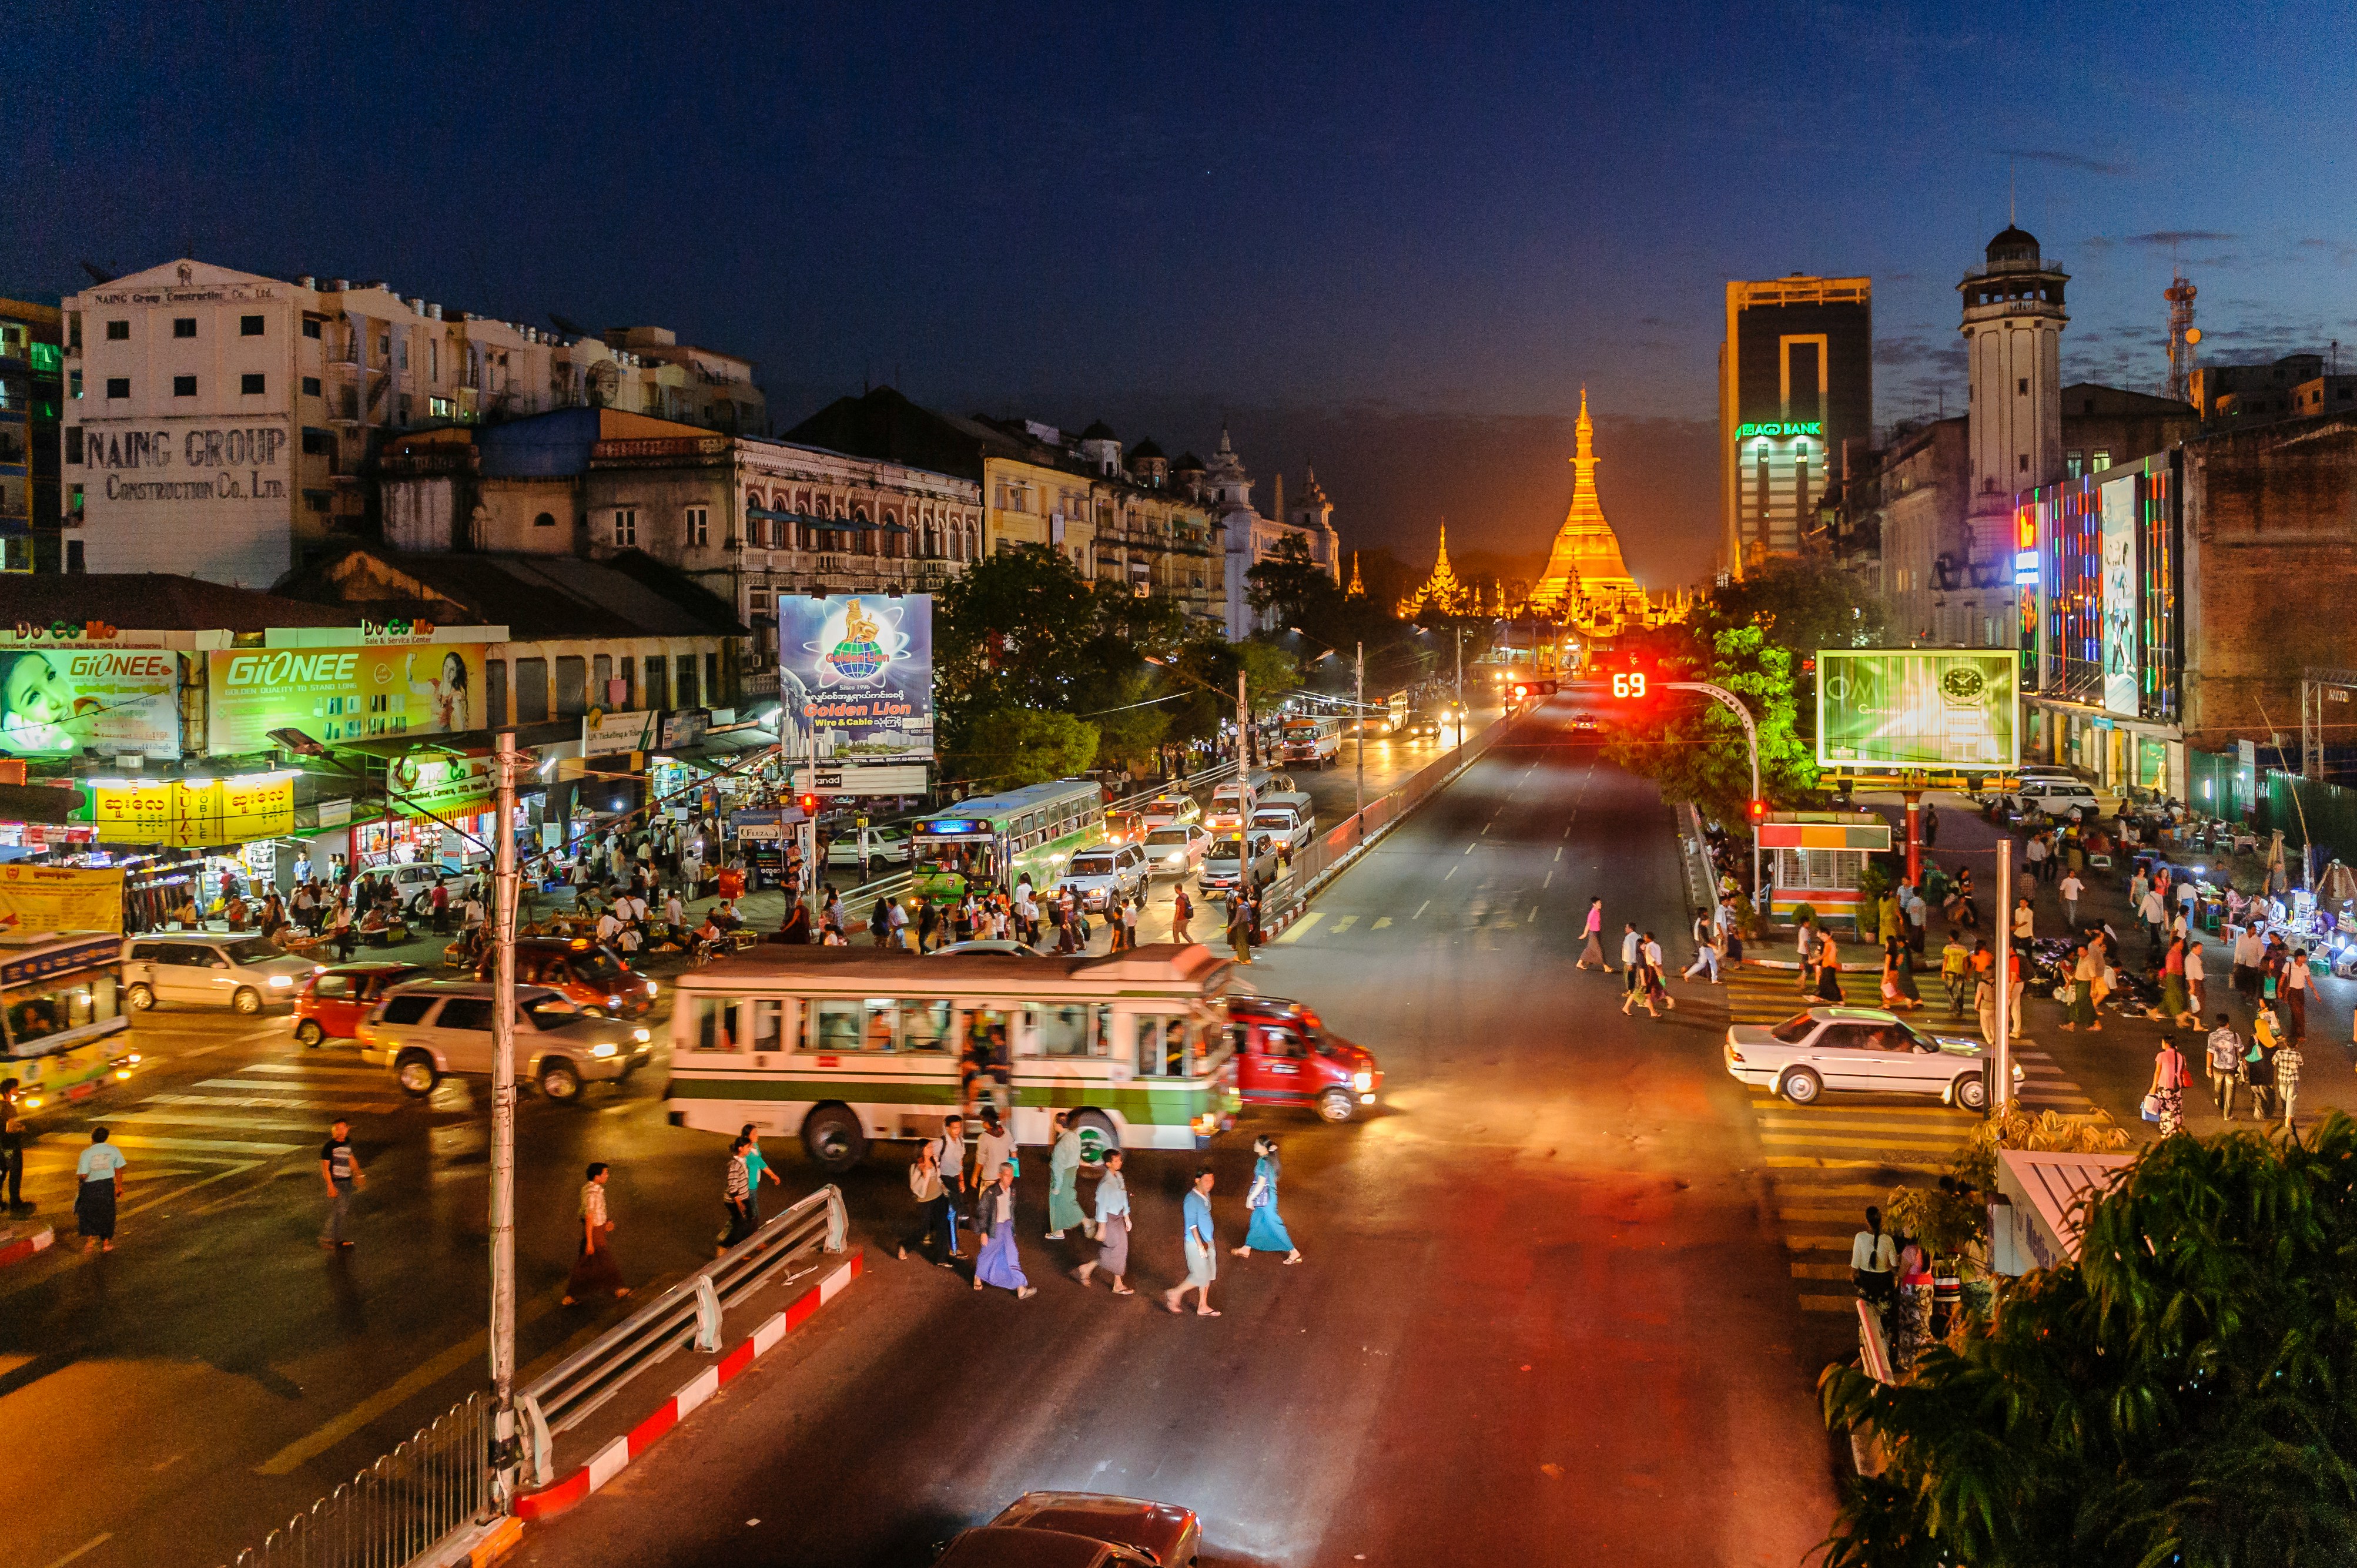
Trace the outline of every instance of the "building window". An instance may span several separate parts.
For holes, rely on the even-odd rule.
[[[494,727],[509,725],[511,721],[508,710],[507,661],[503,660],[486,660],[486,697],[488,724]]]
[[[172,395],[176,397],[193,397],[197,395],[197,377],[190,375],[172,377],[173,385]]]
[[[692,547],[705,546],[708,542],[708,508],[691,508],[686,510],[686,532],[685,542]]]
[[[316,398],[322,395],[320,378],[307,376],[301,379],[301,390],[304,396]]]
[[[521,659],[515,660],[516,721],[519,725],[544,723],[549,719],[548,701],[547,661],[544,658]]]
[[[748,591],[748,606],[750,613],[757,616],[769,614],[770,595],[770,589],[764,586],[753,586]]]
[[[2090,468],[2091,473],[2105,471],[2113,466],[2112,453],[2104,449],[2096,449],[2093,454]]]
[[[719,655],[716,652],[706,652],[704,657],[705,676],[704,686],[707,700],[718,697],[720,685],[719,671]]]
[[[243,373],[241,377],[241,395],[263,395],[265,392],[265,375],[262,373]]]
[[[587,713],[588,704],[586,660],[580,656],[561,656],[555,660],[557,718],[577,717]]]
[[[676,660],[676,705],[682,709],[692,709],[701,705],[696,675],[696,661],[694,654],[681,654]]]
[[[305,489],[303,495],[307,510],[315,513],[324,514],[331,510],[331,491],[317,489]]]
[[[318,319],[306,317],[302,325],[302,335],[307,338],[317,340],[322,338],[322,324]]]
[[[2084,453],[2077,448],[2066,451],[2065,459],[2066,478],[2074,479],[2081,478],[2085,470]]]
[[[115,341],[127,341],[130,335],[128,319],[108,320],[105,325],[105,336],[107,340]]]
[[[2018,395],[2027,395],[2029,392],[2029,382],[2027,378],[2018,378],[2017,384]]]
[[[79,539],[65,542],[65,571],[72,575],[85,574],[85,542]]]
[[[398,418],[400,425],[406,426],[413,423],[413,401],[410,394],[404,393],[398,397]]]
[[[620,689],[617,700],[618,709],[624,711],[630,710],[635,701],[635,661],[632,657],[625,656],[620,659],[617,680]]]
[[[334,439],[329,430],[315,427],[302,427],[301,432],[301,449],[304,454],[317,456],[333,456],[335,452]]]
[[[69,466],[80,466],[84,462],[82,428],[77,425],[67,427],[64,432],[64,461]]]
[[[264,336],[265,329],[264,324],[265,318],[263,315],[242,315],[240,321],[240,334],[243,337]]]
[[[2027,456],[2026,455],[2018,455],[2018,472],[2027,473],[2029,467]]]
[[[636,516],[634,509],[619,509],[614,513],[613,542],[618,546],[624,547],[635,546],[636,534]]]
[[[612,686],[612,658],[602,654],[593,657],[590,674],[592,699],[600,709],[613,707],[614,696]]]
[[[533,524],[536,528],[554,528],[555,521],[552,513],[544,511],[534,516]]]
[[[111,377],[106,380],[106,396],[108,400],[126,399],[130,397],[130,380],[126,377]]]
[[[177,339],[194,339],[197,335],[197,320],[193,317],[175,317],[173,324],[173,337]]]
[[[647,656],[644,660],[646,693],[643,707],[647,709],[662,709],[669,707],[667,660],[662,656]]]

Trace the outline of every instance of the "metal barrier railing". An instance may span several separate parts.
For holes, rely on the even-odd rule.
[[[530,1486],[547,1486],[554,1480],[554,1438],[595,1412],[640,1372],[688,1348],[708,1355],[719,1352],[722,1316],[729,1307],[815,1252],[841,1252],[845,1247],[847,1219],[839,1189],[830,1184],[764,1223],[758,1231],[539,1379],[515,1397],[521,1434],[526,1451]]]
[[[317,1503],[236,1557],[233,1568],[399,1568],[428,1555],[452,1536],[490,1520],[497,1513],[490,1458],[496,1405],[488,1392],[470,1396]]]

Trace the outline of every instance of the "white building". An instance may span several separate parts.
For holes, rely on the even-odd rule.
[[[632,349],[467,314],[446,317],[442,305],[398,295],[381,281],[280,280],[183,259],[83,291],[64,300],[67,378],[63,426],[66,539],[82,541],[89,572],[174,571],[229,584],[264,585],[319,555],[338,535],[358,533],[371,503],[361,480],[385,435],[429,424],[499,421],[569,405],[615,407],[737,428],[766,416],[720,367],[700,365],[688,351],[662,363]],[[619,336],[652,343],[660,329],[629,328]]]
[[[1273,629],[1273,624],[1250,607],[1248,573],[1253,566],[1274,556],[1283,540],[1299,539],[1311,561],[1323,567],[1340,584],[1340,540],[1331,521],[1332,507],[1311,470],[1307,477],[1302,499],[1292,508],[1283,508],[1281,487],[1277,510],[1286,514],[1282,520],[1260,516],[1252,499],[1253,482],[1223,427],[1216,454],[1197,482],[1225,533],[1225,631],[1231,640],[1241,640],[1257,630]]]

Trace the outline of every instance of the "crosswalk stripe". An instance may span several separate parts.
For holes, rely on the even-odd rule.
[[[1809,1118],[1835,1118],[1863,1116],[1978,1120],[1970,1114],[1944,1106],[1910,1106],[1848,1104],[1819,1110],[1781,1100],[1755,1100],[1751,1102],[1755,1110],[1765,1115],[1781,1115]]]
[[[1942,1152],[1955,1149],[1958,1139],[1932,1140],[1900,1136],[1832,1136],[1818,1134],[1764,1133],[1759,1136],[1764,1144],[1796,1144],[1845,1148],[1887,1148]]]
[[[386,1113],[404,1108],[398,1102],[367,1103],[255,1096],[245,1097],[161,1094],[145,1097],[142,1104],[242,1109]]]
[[[386,1069],[306,1063],[279,1063],[255,1062],[242,1065],[239,1071],[294,1075],[307,1077],[334,1078],[383,1079],[388,1076]]]
[[[113,1136],[112,1141],[127,1148],[195,1151],[242,1155],[272,1155],[292,1152],[303,1145],[293,1144],[187,1139],[140,1134]]]
[[[322,1130],[318,1119],[297,1121],[243,1115],[210,1115],[192,1112],[149,1111],[133,1112],[112,1118],[109,1124],[145,1123],[232,1127],[271,1132],[298,1132]]]
[[[1929,1163],[1874,1160],[1848,1157],[1790,1155],[1770,1155],[1764,1157],[1764,1164],[1773,1168],[1825,1169],[1888,1169],[1938,1174],[1943,1170],[1943,1166]]]
[[[1826,1235],[1823,1236],[1787,1236],[1784,1242],[1788,1250],[1801,1251],[1846,1251],[1851,1248],[1853,1239],[1849,1237]]]
[[[1777,1211],[1778,1219],[1793,1223],[1812,1223],[1857,1219],[1861,1210],[1855,1205],[1797,1208],[1780,1208]],[[1888,1190],[1877,1187],[1876,1192]]]
[[[1792,1263],[1790,1267],[1791,1277],[1797,1279],[1816,1280],[1839,1280],[1851,1278],[1851,1272],[1847,1264]]]
[[[1856,1296],[1836,1296],[1803,1295],[1799,1298],[1800,1305],[1804,1312],[1826,1313],[1854,1315],[1856,1310]]]
[[[1862,1197],[1888,1194],[1889,1184],[1868,1184],[1840,1180],[1809,1180],[1807,1171],[1790,1171],[1778,1175],[1779,1197],[1797,1200],[1838,1197]]]
[[[311,1090],[329,1091],[348,1087],[341,1081],[309,1083],[266,1079],[219,1079],[199,1080],[193,1088],[257,1090],[274,1092]],[[386,1084],[391,1081],[389,1074],[378,1070],[353,1075],[361,1080]]]

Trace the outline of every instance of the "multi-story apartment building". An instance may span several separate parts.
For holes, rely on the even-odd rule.
[[[185,259],[87,289],[65,301],[64,527],[92,571],[175,570],[228,583],[265,584],[322,554],[335,540],[374,531],[370,468],[385,436],[425,424],[502,421],[561,407],[613,407],[697,417],[767,417],[740,395],[713,396],[693,360],[658,361],[630,349],[460,312],[371,283],[305,276],[287,282]],[[660,329],[630,328],[622,335],[651,341]]]
[[[0,571],[30,572],[44,564],[50,571],[59,570],[64,559],[56,547],[59,508],[59,414],[62,383],[61,315],[57,307],[0,297]]]

